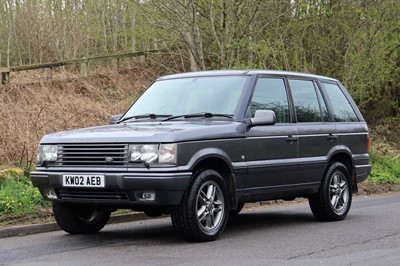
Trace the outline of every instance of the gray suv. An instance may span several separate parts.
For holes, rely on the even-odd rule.
[[[335,221],[344,219],[350,210],[353,193],[357,191],[357,183],[364,181],[371,172],[368,153],[369,141],[367,125],[353,100],[340,82],[332,78],[302,73],[256,70],[238,71],[209,71],[177,74],[160,77],[139,97],[123,115],[112,116],[110,125],[61,132],[44,136],[38,148],[36,171],[31,173],[31,180],[40,190],[44,198],[52,201],[55,219],[63,230],[72,234],[86,234],[98,232],[104,227],[113,211],[120,208],[128,208],[154,217],[164,214],[171,214],[172,223],[178,234],[191,241],[208,241],[217,239],[223,231],[229,216],[238,215],[246,202],[280,199],[291,200],[297,197],[308,198],[312,213],[320,220]]]

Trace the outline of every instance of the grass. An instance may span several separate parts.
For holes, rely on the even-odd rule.
[[[8,168],[10,169],[0,170],[0,228],[15,225],[41,223],[54,221],[52,217],[51,202],[44,200],[37,188],[33,186],[31,182],[22,169],[18,168]],[[127,214],[132,213],[132,210],[128,209],[121,209],[113,213],[115,215]]]
[[[21,170],[12,169],[8,170],[2,170],[0,177],[0,215],[2,218],[12,215],[12,216],[25,215],[33,215],[38,213],[38,209],[45,208],[49,207],[49,203],[43,199],[38,189],[34,187],[31,182],[27,177],[22,174],[24,172]]]
[[[374,184],[400,184],[400,159],[396,158],[392,158],[386,155],[380,155],[371,151],[370,155],[371,161],[372,166],[373,164],[373,169],[368,181]]]

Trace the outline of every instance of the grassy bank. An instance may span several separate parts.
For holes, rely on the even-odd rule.
[[[51,215],[50,208],[50,203],[43,199],[37,188],[34,188],[29,178],[25,175],[23,170],[18,168],[10,168],[12,169],[0,170],[0,226],[4,225],[25,223],[24,221],[28,222],[32,219],[37,218],[41,218]]]
[[[368,182],[375,184],[400,184],[400,159],[391,158],[388,156],[382,156],[372,152],[370,153],[371,159],[371,164],[373,165],[373,169],[372,173],[368,179]]]

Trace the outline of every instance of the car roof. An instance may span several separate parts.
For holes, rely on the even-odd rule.
[[[267,75],[286,76],[303,78],[322,79],[334,81],[337,81],[337,79],[325,76],[317,75],[306,73],[286,71],[270,70],[260,70],[254,69],[256,70],[221,70],[201,71],[189,72],[174,74],[166,75],[159,78],[156,80],[162,80],[193,77],[214,76],[218,76],[239,75]]]

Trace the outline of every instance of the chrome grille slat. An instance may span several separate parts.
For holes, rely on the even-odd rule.
[[[103,166],[120,167],[127,165],[128,144],[63,144],[58,146],[58,157],[57,164],[64,166]],[[112,158],[112,162],[105,159]]]

